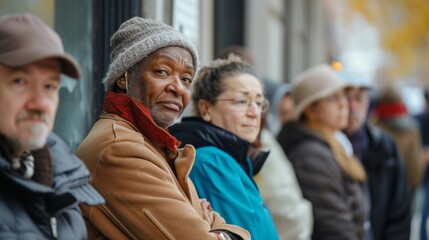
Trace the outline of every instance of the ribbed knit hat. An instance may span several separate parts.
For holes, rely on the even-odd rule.
[[[311,68],[305,71],[299,75],[293,80],[292,85],[292,90],[291,95],[296,105],[295,110],[295,118],[298,119],[301,115],[303,111],[307,106],[316,101],[329,96],[340,90],[346,86],[346,84],[343,80],[339,78],[335,71],[327,64],[323,64]]]
[[[111,62],[107,73],[103,81],[106,91],[112,90],[116,80],[130,68],[153,52],[164,47],[175,46],[183,47],[185,49],[189,51],[192,56],[195,72],[197,72],[199,63],[198,56],[193,44],[178,31],[171,27],[159,21],[151,19],[146,19],[138,17],[134,17],[121,24],[117,32],[112,36],[111,41],[112,52],[110,56]]]

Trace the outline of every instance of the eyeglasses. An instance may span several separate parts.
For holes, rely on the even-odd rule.
[[[229,101],[239,110],[245,112],[251,107],[253,102],[254,102],[257,108],[260,113],[263,113],[267,111],[269,107],[269,101],[265,99],[260,99],[242,98],[239,98],[235,99],[217,99],[217,101]]]

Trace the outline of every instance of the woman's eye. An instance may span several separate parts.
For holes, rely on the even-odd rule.
[[[25,81],[21,78],[17,78],[13,80],[13,83],[16,85],[24,85],[25,83]]]
[[[239,99],[235,101],[236,104],[241,105],[246,105],[247,104],[247,100],[243,99]]]

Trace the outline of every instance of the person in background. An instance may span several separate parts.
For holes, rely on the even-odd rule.
[[[257,138],[251,145],[249,153],[256,166],[260,165],[257,156],[253,153],[261,151],[269,151],[269,155],[259,171],[254,177],[264,201],[270,212],[274,221],[279,236],[281,240],[296,239],[310,239],[313,231],[313,216],[311,203],[303,197],[301,189],[297,181],[295,173],[290,161],[286,156],[272,131],[278,132],[283,124],[293,119],[294,109],[294,104],[290,92],[290,84],[273,84],[271,87],[264,85],[267,97],[273,101],[268,112],[262,114],[261,130]],[[268,126],[276,126],[269,131]],[[274,96],[270,90],[274,90]]]
[[[78,148],[77,153],[87,165],[91,173],[93,186],[106,198],[106,204],[98,207],[81,206],[87,223],[90,239],[193,239],[197,240],[220,239],[250,239],[249,232],[237,226],[226,224],[223,218],[213,210],[209,202],[199,197],[192,182],[188,176],[194,163],[195,149],[190,144],[179,150],[179,143],[167,130],[182,114],[190,99],[190,89],[199,64],[197,53],[192,43],[179,32],[170,26],[155,20],[134,17],[123,23],[111,39],[112,50],[110,66],[103,81],[107,93],[105,99],[101,119],[97,121],[86,138]]]
[[[286,156],[274,135],[266,128],[267,114],[262,115],[261,130],[256,141],[252,143],[249,153],[254,162],[258,162],[258,158],[254,153],[260,151],[269,151],[269,155],[259,171],[254,177],[255,182],[256,182],[264,201],[272,216],[279,236],[281,240],[295,239],[299,240],[310,239],[313,231],[313,216],[311,203],[303,197],[301,189],[297,181],[295,173],[290,161]]]
[[[348,69],[343,69],[336,74],[349,86],[346,89],[346,95],[349,103],[348,106],[350,112],[347,127],[343,129],[352,144],[354,153],[362,163],[366,171],[368,178],[368,182],[365,190],[365,194],[370,211],[370,225],[365,225],[366,231],[372,233],[368,238],[376,240],[384,240],[409,239],[410,233],[411,215],[412,211],[411,206],[411,190],[409,186],[404,165],[400,157],[396,146],[393,139],[379,129],[368,123],[367,118],[369,103],[369,91],[371,87],[370,81],[354,70]]]
[[[103,203],[103,199],[89,183],[89,173],[81,161],[72,153],[68,147],[52,130],[58,105],[61,73],[75,79],[79,79],[80,71],[76,61],[69,55],[64,52],[62,42],[58,34],[37,17],[28,13],[20,15],[10,15],[0,18],[0,111],[2,115],[0,121],[0,239],[87,239],[85,225],[78,204],[83,203],[94,205]]]
[[[289,121],[294,119],[295,104],[293,101],[291,94],[291,85],[288,83],[282,83],[278,84],[275,84],[274,87],[268,88],[266,94],[268,99],[270,103],[270,109],[267,118],[267,128],[274,134],[272,135],[277,135],[281,129],[282,125]]]
[[[347,154],[341,143],[337,139],[336,132],[346,126],[348,117],[347,100],[344,93],[345,84],[330,66],[323,64],[312,67],[299,75],[292,81],[292,96],[296,105],[295,110],[295,121],[290,121],[284,125],[277,138],[288,158],[292,163],[299,183],[303,192],[304,197],[310,201],[313,207],[314,225],[312,239],[342,239],[347,240],[364,239],[365,202],[363,190],[363,185],[366,180],[366,174],[364,168],[356,158]]]
[[[225,219],[229,223],[238,225],[246,229],[251,233],[252,239],[279,239],[273,221],[268,211],[265,207],[256,185],[253,180],[254,170],[254,165],[248,155],[249,146],[256,138],[260,130],[261,114],[268,109],[268,103],[263,94],[263,88],[253,68],[234,55],[230,55],[229,59],[218,59],[203,68],[198,75],[192,93],[195,117],[183,118],[181,123],[172,126],[169,130],[183,144],[192,144],[196,149],[196,159],[190,176],[194,183],[200,196],[206,198],[211,204],[214,210],[218,211]],[[263,163],[266,154],[260,152]]]
[[[290,85],[286,83],[276,83],[273,81],[262,79],[265,96],[270,102],[269,111],[262,113],[260,133],[254,142],[252,142],[249,152],[255,169],[261,169],[254,172],[254,179],[258,187],[265,204],[270,212],[274,222],[279,238],[283,240],[294,239],[298,240],[310,238],[313,228],[313,219],[311,203],[302,196],[302,192],[297,182],[295,173],[291,164],[285,155],[273,132],[277,133],[282,123],[281,121],[286,121],[291,109],[293,113],[293,104],[288,104],[291,99],[290,94]],[[227,58],[229,54],[233,53],[239,56],[250,65],[254,64],[253,58],[246,48],[239,46],[229,46],[219,53],[220,58]],[[268,151],[270,152],[264,163],[259,156],[261,151]]]
[[[424,175],[422,184],[422,188],[423,196],[420,226],[419,227],[420,231],[419,236],[420,234],[420,240],[425,240],[429,239],[429,226],[428,222],[429,216],[429,173],[428,169],[429,161],[429,92],[426,88],[423,93],[424,100],[424,107],[423,111],[415,116],[414,117],[419,124],[419,128],[421,139],[422,140],[421,145],[423,148],[424,157],[423,157],[425,164],[424,169]]]
[[[283,87],[279,88],[282,90],[285,89],[283,95],[281,95],[281,98],[278,104],[278,108],[277,109],[279,113],[278,116],[279,121],[283,124],[293,119],[293,116],[295,105],[292,98],[289,90],[290,88],[289,84],[283,84]]]
[[[417,121],[418,121],[420,129],[420,134],[422,139],[422,143],[424,150],[424,158],[426,163],[429,164],[429,90],[424,90],[423,94],[424,98],[424,107],[423,111],[415,116],[414,116]]]
[[[378,95],[372,114],[371,118],[375,125],[385,132],[392,136],[397,146],[401,157],[404,161],[408,179],[408,182],[413,193],[421,183],[423,178],[424,170],[423,150],[421,146],[421,140],[418,122],[411,116],[409,114],[400,94],[394,86],[387,86],[382,89]]]

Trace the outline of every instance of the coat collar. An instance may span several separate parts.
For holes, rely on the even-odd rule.
[[[166,147],[168,151],[175,153],[180,143],[177,139],[170,135],[168,131],[157,126],[152,117],[149,111],[141,102],[136,99],[125,94],[115,93],[110,91],[107,92],[103,108],[104,112],[108,113],[115,114],[131,123],[145,136],[152,141],[155,145]]]
[[[208,146],[215,146],[233,157],[247,173],[252,175],[259,171],[261,167],[268,155],[269,152],[258,154],[258,163],[255,169],[254,163],[249,167],[248,154],[250,143],[234,134],[205,121],[198,117],[187,117],[182,119],[182,122],[171,127],[170,130],[172,134],[185,144],[190,144],[197,148]]]

